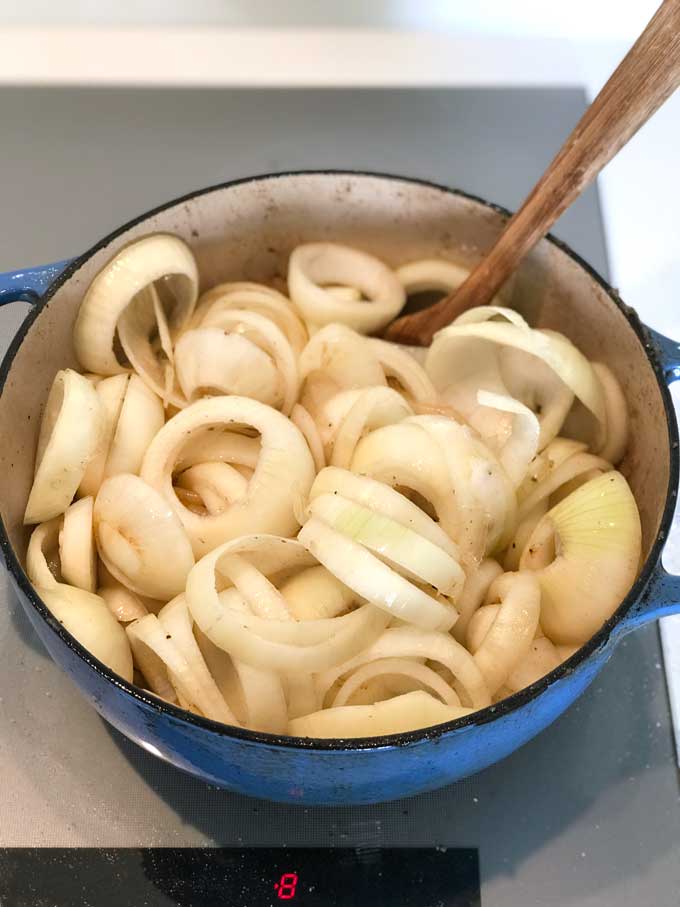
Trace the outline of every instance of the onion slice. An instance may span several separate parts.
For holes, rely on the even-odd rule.
[[[291,536],[297,531],[296,506],[307,496],[314,477],[314,464],[305,440],[297,427],[281,413],[254,400],[233,396],[199,400],[169,420],[156,436],[147,450],[141,472],[142,478],[160,493],[177,513],[191,541],[195,554],[199,557],[229,539],[257,531]],[[197,434],[209,429],[237,428],[241,426],[252,427],[261,433],[261,452],[246,495],[235,501],[221,513],[213,515],[197,514],[182,504],[173,488],[173,475],[182,459],[186,446]]]
[[[175,308],[170,319],[173,330],[179,331],[190,318],[197,297],[198,277],[196,262],[190,249],[179,237],[167,234],[154,234],[135,241],[119,250],[94,278],[81,304],[73,333],[75,352],[83,369],[103,375],[112,375],[125,371],[114,352],[114,339],[119,320],[135,297],[148,286],[164,278],[168,280],[175,299]],[[139,336],[139,353],[153,357],[148,338]],[[148,302],[154,322],[152,299],[149,295]]]
[[[310,501],[323,494],[339,494],[389,518],[423,536],[433,544],[445,551],[455,560],[459,560],[460,554],[458,547],[436,522],[405,496],[386,484],[363,475],[358,475],[347,470],[334,467],[327,467],[318,474],[310,492]]]
[[[472,655],[448,633],[427,631],[414,627],[397,627],[385,630],[374,642],[353,658],[318,675],[317,687],[320,698],[324,699],[337,680],[359,667],[381,658],[423,658],[440,664],[449,671],[454,681],[454,687],[462,702],[475,708],[482,708],[490,703],[490,695],[485,678]]]
[[[330,572],[359,596],[384,610],[387,614],[401,619],[420,627],[431,629],[449,629],[455,622],[457,613],[452,606],[423,591],[372,554],[361,543],[329,526],[321,518],[311,517],[300,531],[298,539]]]
[[[503,438],[483,435],[485,441],[496,454],[512,483],[517,487],[523,480],[529,467],[538,450],[540,428],[538,420],[532,411],[514,398],[481,390],[478,394],[479,405],[510,415],[510,435]]]
[[[219,312],[234,309],[247,310],[265,316],[277,325],[286,336],[297,356],[308,340],[307,332],[303,323],[299,318],[288,298],[276,290],[265,285],[251,282],[232,282],[217,285],[202,295],[192,321],[192,327],[201,327],[204,319],[208,315],[212,316]]]
[[[161,495],[139,477],[128,474],[122,474],[106,480],[98,493],[94,507],[94,525],[99,553],[107,568],[117,580],[139,594],[166,601],[183,591],[186,578],[194,562],[190,543],[177,516]]]
[[[470,714],[470,709],[445,705],[425,691],[414,691],[373,705],[349,706],[322,710],[289,721],[288,732],[291,736],[341,739],[381,736],[405,732],[454,720]]]
[[[227,334],[217,327],[202,327],[184,332],[177,342],[176,351],[176,366],[178,382],[187,400],[193,402],[203,396],[226,394],[249,396],[269,405],[281,405],[280,380],[275,366],[270,357],[251,340],[238,334]]]
[[[535,356],[544,361],[573,392],[602,424],[605,420],[605,406],[601,386],[588,360],[566,337],[555,332],[530,328],[516,312],[498,307],[480,307],[464,313],[450,326],[440,331],[435,337],[427,357],[426,369],[436,387],[441,388],[455,383],[460,372],[460,359],[465,356],[466,341],[472,340],[513,347]],[[503,322],[489,320],[500,314],[507,320]],[[479,345],[476,341],[473,347],[475,352]],[[465,366],[469,372],[470,366],[467,362]]]
[[[493,581],[504,572],[501,566],[494,559],[486,559],[480,563],[478,568],[469,572],[461,595],[456,603],[459,611],[459,618],[452,630],[454,637],[458,642],[463,643],[466,639],[467,628],[474,615],[480,607]]]
[[[133,669],[131,651],[124,631],[109,610],[105,602],[98,595],[64,584],[60,583],[48,588],[36,587],[36,590],[47,607],[58,621],[89,653],[124,679],[131,682],[133,678]]]
[[[324,449],[320,434],[314,421],[308,410],[298,403],[296,403],[291,412],[291,420],[299,429],[307,442],[314,461],[315,470],[318,472],[324,468],[326,464]]]
[[[539,523],[526,544],[520,562],[521,569],[535,570],[541,587],[541,626],[548,637],[556,644],[582,644],[600,629],[604,621],[612,615],[631,587],[638,570],[641,548],[641,530],[639,513],[632,493],[624,477],[619,472],[609,472],[586,483],[550,510]]]
[[[106,603],[109,609],[119,623],[127,623],[145,616],[149,611],[141,598],[112,577],[106,583],[98,588],[97,593]]]
[[[470,273],[469,268],[441,259],[420,259],[400,266],[395,273],[408,295],[432,291],[440,291],[446,294],[457,289],[464,283]]]
[[[309,378],[314,372],[320,372],[339,388],[344,388],[373,386],[386,384],[384,371],[368,340],[346,325],[331,322],[317,331],[300,354],[299,361],[300,376],[302,380]]]
[[[284,582],[279,591],[285,600],[290,614],[297,620],[310,620],[336,617],[347,612],[357,600],[357,595],[321,565],[306,568]]]
[[[500,575],[492,584],[487,595],[487,600],[500,600],[500,606],[480,644],[474,647],[474,659],[485,677],[489,691],[493,695],[505,682],[518,663],[528,654],[538,625],[541,603],[541,589],[536,579],[530,572]],[[470,635],[471,623],[467,628]]]
[[[59,533],[59,554],[62,576],[65,582],[89,592],[95,592],[97,583],[97,555],[93,530],[93,497],[87,497],[75,502],[65,511],[62,526]]]
[[[378,555],[386,563],[417,582],[434,587],[442,594],[457,597],[465,580],[463,572],[457,561],[441,548],[413,530],[382,514],[374,511],[338,494],[324,494],[316,497],[311,501],[309,508],[311,514],[319,518],[332,528]]]
[[[132,373],[127,381],[124,394],[115,423],[103,473],[104,478],[123,473],[139,474],[144,454],[151,441],[163,425],[165,420],[162,400],[136,375]]]
[[[246,555],[251,564],[267,577],[283,569],[313,565],[314,561],[298,542],[265,535],[240,538],[221,546],[202,558],[188,576],[186,590],[187,603],[198,626],[213,642],[236,658],[258,668],[288,673],[323,670],[354,655],[380,633],[389,618],[379,610],[367,604],[342,617],[309,621],[271,620],[243,613],[243,600],[235,588],[228,588],[218,594],[216,583],[222,560],[236,554]]]
[[[289,257],[288,282],[291,298],[307,324],[321,326],[334,322],[345,324],[364,334],[379,330],[397,316],[405,302],[405,291],[393,271],[377,258],[361,251],[335,243],[323,242],[304,244],[296,247]],[[350,301],[339,299],[323,287],[329,284],[353,285],[361,290],[367,301]]]
[[[105,469],[113,437],[119,418],[129,381],[130,373],[124,373],[101,379],[95,386],[100,403],[101,415],[101,427],[98,445],[88,463],[78,489],[78,495],[82,497],[96,495],[105,477]]]
[[[184,658],[191,673],[191,693],[190,700],[206,717],[229,724],[238,724],[235,716],[222,695],[207,667],[193,633],[193,621],[188,610],[184,595],[179,595],[162,608],[158,615],[158,620],[165,634],[166,641],[170,641]],[[178,675],[168,665],[172,680]]]
[[[281,406],[283,412],[289,414],[298,396],[299,386],[298,368],[295,353],[286,336],[274,322],[262,315],[244,310],[232,309],[218,312],[208,312],[203,320],[203,329],[218,328],[224,331],[235,333],[243,339],[249,340],[272,359],[277,372],[283,398]]]
[[[59,532],[62,522],[62,517],[60,516],[40,524],[33,530],[29,542],[26,555],[26,571],[33,585],[44,589],[54,587],[61,581],[61,577],[58,548],[59,540]]]
[[[98,448],[103,425],[103,415],[97,391],[87,379],[70,368],[57,373],[51,388],[43,414],[37,446],[35,473],[24,516],[24,524],[44,522],[64,512],[71,502],[81,482],[88,464]]]
[[[416,683],[420,688],[429,687],[428,692],[432,692],[440,698],[444,704],[460,708],[460,699],[456,693],[437,672],[416,660],[404,658],[382,658],[363,665],[349,675],[341,685],[334,697],[330,707],[335,708],[350,704],[351,697],[369,682],[384,675],[399,675]]]
[[[383,370],[386,377],[396,380],[407,397],[415,401],[423,403],[435,401],[437,395],[434,386],[422,366],[406,348],[379,339],[369,338],[368,343]]]
[[[388,387],[371,387],[358,390],[356,399],[337,426],[332,438],[331,464],[337,467],[346,468],[350,466],[355,449],[361,437],[369,431],[387,425],[396,423],[413,414],[412,410],[400,394]]]

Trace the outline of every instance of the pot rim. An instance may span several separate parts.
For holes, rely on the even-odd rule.
[[[596,652],[610,644],[612,635],[644,591],[661,556],[662,548],[672,522],[680,457],[672,400],[656,353],[635,310],[625,304],[606,280],[565,242],[548,233],[545,240],[566,254],[604,290],[638,337],[655,375],[664,405],[668,434],[670,468],[666,499],[657,535],[637,579],[615,612],[592,637],[565,662],[529,686],[502,700],[470,715],[427,728],[378,737],[348,738],[304,738],[254,731],[221,723],[192,713],[164,701],[120,677],[90,654],[55,618],[37,594],[15,553],[0,516],[0,547],[10,574],[37,613],[62,642],[102,678],[157,714],[222,737],[270,747],[323,752],[381,750],[438,740],[445,735],[469,727],[482,726],[518,710],[576,670]],[[180,204],[219,191],[242,185],[292,177],[318,176],[363,177],[423,186],[473,201],[508,219],[511,215],[510,210],[470,193],[427,180],[375,171],[330,169],[303,169],[262,174],[226,181],[185,194],[146,211],[111,232],[69,263],[32,307],[14,337],[0,365],[0,397],[3,391],[15,357],[32,323],[49,303],[57,290],[91,257],[127,231],[155,215]]]

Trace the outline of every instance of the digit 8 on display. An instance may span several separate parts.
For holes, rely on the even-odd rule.
[[[277,897],[281,900],[290,900],[295,897],[296,889],[298,882],[298,874],[293,872],[283,873],[278,883],[274,883],[274,887],[277,891]]]

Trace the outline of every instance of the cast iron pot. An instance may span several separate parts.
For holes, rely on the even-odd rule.
[[[526,689],[467,718],[429,729],[379,738],[314,741],[241,730],[203,719],[163,702],[122,680],[90,655],[54,619],[32,587],[22,566],[28,536],[21,519],[31,482],[40,412],[57,369],[76,365],[71,342],[72,326],[84,291],[101,266],[123,245],[152,231],[169,231],[181,235],[195,251],[204,287],[235,279],[264,280],[285,272],[289,252],[300,242],[329,239],[358,246],[394,264],[422,257],[445,256],[472,265],[495,240],[509,212],[461,192],[414,180],[362,173],[306,172],[256,177],[202,190],[149,212],[109,235],[78,259],[0,276],[0,304],[22,299],[34,304],[2,362],[0,373],[0,542],[10,576],[29,618],[52,657],[66,670],[89,701],[110,724],[152,753],[213,784],[261,798],[308,804],[354,804],[379,802],[436,788],[478,771],[508,755],[545,728],[577,698],[602,667],[623,635],[641,624],[680,609],[680,578],[665,573],[660,558],[673,513],[678,481],[678,432],[667,384],[680,377],[680,346],[645,327],[600,276],[563,244],[549,237],[529,256],[514,281],[512,302],[534,325],[562,330],[590,357],[608,363],[626,392],[631,418],[631,439],[623,468],[637,500],[643,524],[643,565],[636,583],[609,622],[566,663]]]

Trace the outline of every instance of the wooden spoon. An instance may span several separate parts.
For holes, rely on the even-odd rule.
[[[680,84],[680,0],[665,0],[631,49],[586,112],[521,207],[511,218],[493,247],[456,291],[429,308],[396,319],[384,332],[385,339],[411,345],[428,346],[436,332],[450,323],[465,310],[488,303],[532,248],[548,231],[557,219],[594,179],[600,171],[664,102]]]

